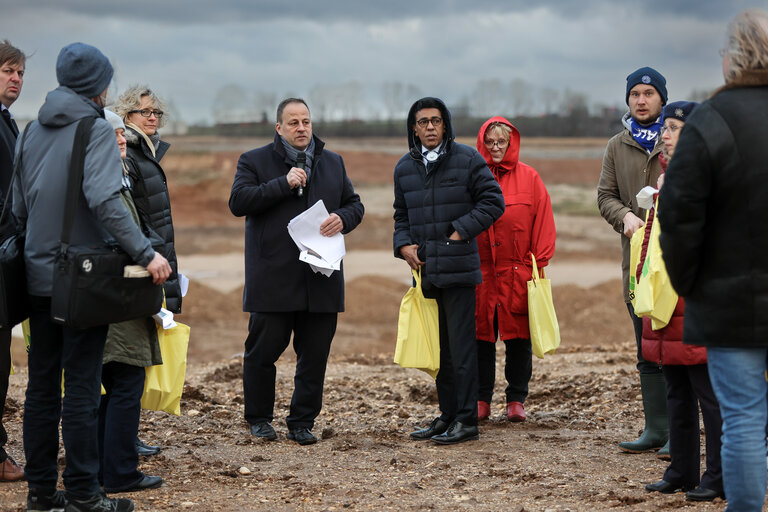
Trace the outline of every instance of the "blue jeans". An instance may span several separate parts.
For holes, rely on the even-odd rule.
[[[768,385],[765,372],[768,368],[768,347],[743,348],[707,347],[710,379],[719,403],[723,422],[722,465],[724,489],[728,503],[727,512],[761,511],[766,495],[766,426],[768,419]]]
[[[29,374],[23,421],[23,437],[26,460],[25,473],[30,489],[55,490],[58,478],[59,424],[60,420],[67,464],[62,476],[67,495],[79,498],[89,497],[101,493],[98,478],[99,462],[98,439],[98,413],[100,397],[100,385],[103,351],[108,325],[78,330],[55,324],[50,320],[50,297],[30,297],[32,308],[30,316],[30,343],[28,359]],[[65,394],[62,400],[62,369],[64,370]]]

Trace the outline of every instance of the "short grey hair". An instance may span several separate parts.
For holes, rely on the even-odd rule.
[[[725,79],[727,83],[737,80],[747,70],[761,70],[768,69],[768,13],[758,9],[749,9],[738,13],[728,25],[725,52],[729,60],[728,73]]]
[[[158,128],[164,127],[168,115],[166,103],[153,91],[146,84],[132,85],[120,95],[117,104],[114,108],[115,113],[119,115],[125,122],[130,111],[141,109],[141,101],[143,97],[147,96],[151,99],[155,109],[165,112],[162,118],[158,119]]]

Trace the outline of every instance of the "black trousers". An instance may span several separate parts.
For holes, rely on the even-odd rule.
[[[629,313],[633,323],[633,328],[636,340],[637,358],[637,364],[636,366],[640,374],[656,374],[661,373],[661,368],[657,363],[648,361],[645,360],[642,355],[642,334],[643,326],[642,319],[634,314],[634,309],[632,303],[626,303]]]
[[[524,403],[529,391],[529,382],[532,375],[532,349],[530,339],[514,339],[504,340],[505,348],[505,376],[507,383],[505,394],[507,403],[512,401]],[[477,340],[479,387],[478,399],[491,403],[495,384],[495,377],[496,343],[481,340]]]
[[[451,423],[454,419],[465,425],[477,425],[478,372],[474,314],[475,310],[475,287],[452,287],[450,288],[431,288],[425,295],[436,298],[439,310],[440,350],[440,369],[436,379],[436,384],[442,420]]]
[[[2,422],[9,383],[9,376],[11,361],[10,347],[11,343],[11,329],[0,329],[0,462],[4,462],[8,456],[4,448],[8,440],[6,431]]]
[[[689,366],[679,365],[667,365],[662,367],[667,386],[667,398],[670,429],[669,439],[671,462],[664,474],[663,479],[677,485],[691,486],[700,485],[704,488],[722,492],[723,488],[721,462],[721,431],[722,423],[719,406],[711,385],[706,364]],[[700,404],[706,436],[706,468],[704,474],[700,476],[700,449],[699,406]]]
[[[141,407],[140,403],[146,375],[144,367],[113,361],[103,365],[101,380],[106,393],[101,396],[99,411],[99,426],[100,480],[106,488],[123,488],[139,482],[145,476],[138,469],[138,457],[135,445],[140,419]]]
[[[108,325],[79,330],[55,324],[50,319],[50,297],[31,297],[30,331],[31,341],[28,358],[29,377],[27,386],[23,424],[23,437],[26,460],[25,473],[29,488],[49,491],[56,488],[58,475],[59,429],[60,424],[65,449],[66,465],[62,476],[67,495],[82,498],[93,496],[101,492],[98,480],[99,460],[98,437],[98,420],[103,352]],[[65,375],[65,393],[62,399],[62,368]]]
[[[287,347],[293,333],[293,345],[297,358],[294,380],[294,390],[286,423],[289,429],[312,428],[321,410],[325,372],[331,344],[336,329],[338,313],[289,312],[265,313],[251,313],[249,324],[249,334],[245,342],[243,377],[245,419],[251,424],[273,421],[274,415],[276,362]]]

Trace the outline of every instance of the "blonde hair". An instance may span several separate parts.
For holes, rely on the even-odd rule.
[[[729,61],[728,72],[725,78],[727,83],[738,79],[745,71],[752,70],[768,69],[768,13],[757,9],[749,9],[739,13],[728,25],[726,46],[725,50]]]
[[[488,135],[494,131],[499,131],[505,139],[509,140],[511,133],[511,128],[504,123],[498,122],[492,122],[487,128],[484,134],[484,137]]]
[[[164,112],[163,118],[158,119],[158,128],[164,127],[168,115],[166,103],[154,92],[146,85],[133,85],[121,94],[113,111],[120,116],[126,122],[130,111],[141,109],[141,99],[146,96],[152,101],[154,108]]]

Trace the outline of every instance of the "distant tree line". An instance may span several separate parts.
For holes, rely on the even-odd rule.
[[[589,104],[585,94],[568,89],[540,88],[519,78],[506,83],[497,79],[478,80],[471,92],[452,102],[446,97],[452,112],[454,129],[457,136],[474,136],[485,119],[492,115],[503,115],[512,121],[519,130],[527,136],[561,136],[565,137],[594,136],[602,137],[614,134],[621,129],[620,117],[627,110],[625,105]],[[367,87],[356,81],[345,83],[313,86],[305,97],[310,106],[316,132],[325,136],[400,136],[406,134],[404,123],[408,108],[415,100],[424,95],[417,86],[397,81],[387,82],[377,87]],[[189,134],[214,134],[228,136],[271,136],[274,132],[274,109],[281,98],[274,92],[257,91],[250,93],[238,85],[226,85],[216,93],[212,110],[215,126],[193,126],[189,128]],[[700,101],[709,96],[709,91],[692,91],[690,99]],[[295,96],[290,92],[284,96]]]

